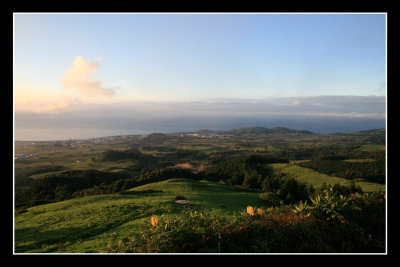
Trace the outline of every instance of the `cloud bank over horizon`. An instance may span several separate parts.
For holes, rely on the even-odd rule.
[[[261,99],[254,100],[242,99],[218,99],[206,101],[129,101],[104,104],[94,103],[83,103],[76,101],[71,105],[63,104],[63,114],[86,114],[83,116],[109,116],[120,117],[139,116],[146,118],[158,117],[159,118],[171,117],[210,116],[252,116],[275,115],[317,116],[354,117],[361,117],[386,118],[386,97],[380,96],[315,96],[311,97],[288,97]],[[36,113],[54,113],[44,107],[42,110],[35,110]],[[26,109],[24,113],[30,113]]]
[[[227,130],[235,128],[258,126],[270,128],[280,126],[301,130],[307,130],[317,133],[347,132],[382,128],[386,127],[386,97],[368,96],[317,96],[313,97],[294,97],[253,100],[224,99],[196,102],[165,102],[145,101],[105,104],[78,104],[70,106],[66,111],[56,113],[15,112],[15,118],[16,140],[44,140],[78,138],[90,138],[103,136],[127,134],[148,134],[152,132],[178,132],[193,131],[202,129],[219,130]]]

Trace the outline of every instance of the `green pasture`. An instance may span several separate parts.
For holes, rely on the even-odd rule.
[[[298,166],[293,163],[276,163],[271,165],[275,170],[287,174],[292,175],[297,181],[312,184],[314,188],[318,188],[324,183],[333,185],[337,183],[344,185],[349,185],[351,181],[350,180],[321,173],[318,172],[309,168],[302,167]],[[364,192],[385,191],[385,185],[374,183],[362,181],[362,179],[358,179],[356,182],[356,186],[360,186]]]
[[[221,215],[232,216],[244,210],[248,205],[262,207],[264,203],[258,198],[259,194],[255,192],[244,191],[236,188],[208,181],[200,181],[178,178],[150,184],[131,189],[127,194],[119,194],[92,196],[32,207],[25,212],[15,216],[15,253],[44,253],[51,252],[62,253],[69,252],[73,253],[80,252],[85,253],[89,252],[96,253],[100,252],[113,242],[117,242],[121,238],[140,230],[139,225],[145,223],[149,223],[152,215],[171,215],[178,214],[185,206],[174,203],[174,198],[178,195],[182,195],[189,200],[191,208]],[[141,191],[153,189],[156,192],[141,193]]]

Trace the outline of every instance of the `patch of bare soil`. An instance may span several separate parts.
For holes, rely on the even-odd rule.
[[[193,165],[189,163],[182,163],[172,166],[175,168],[181,168],[189,171],[195,173],[197,173],[207,168],[209,165],[200,164],[198,165]]]

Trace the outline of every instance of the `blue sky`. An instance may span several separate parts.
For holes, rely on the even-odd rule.
[[[386,79],[385,14],[379,14],[15,14],[14,23],[14,56],[15,86],[46,88],[54,92],[60,89],[59,79],[71,66],[76,57],[80,56],[89,62],[101,56],[103,60],[97,73],[93,74],[105,87],[114,88],[119,96],[153,97],[170,100],[201,100],[213,98],[253,98],[324,95],[386,95],[382,88]]]
[[[92,114],[85,116],[88,122],[96,118],[100,123],[106,123],[101,119],[108,114],[115,114],[115,120],[123,118],[175,118],[182,113],[188,121],[190,116],[211,115],[260,116],[273,121],[272,116],[317,116],[321,118],[358,118],[385,121],[386,73],[386,13],[349,14],[317,14],[235,13],[192,13],[188,14],[148,13],[140,14],[52,13],[14,13],[14,62],[13,66],[14,96],[14,109],[16,114],[32,114],[16,118],[25,118],[30,126],[51,124],[42,113],[61,117],[66,114]],[[75,119],[67,125],[74,125]]]

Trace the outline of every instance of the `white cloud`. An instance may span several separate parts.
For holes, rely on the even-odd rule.
[[[16,110],[28,112],[53,113],[59,113],[67,111],[70,113],[83,114],[93,116],[116,116],[127,117],[125,116],[158,117],[199,116],[264,116],[268,117],[275,116],[333,117],[352,118],[374,118],[378,119],[386,117],[384,97],[338,96],[304,97],[299,100],[295,98],[279,98],[259,100],[201,101],[194,102],[176,101],[164,101],[157,97],[141,98],[132,94],[123,94],[116,98],[95,98],[77,94],[74,96],[67,96],[67,95],[56,97],[46,100],[36,100],[32,98],[28,101],[20,102],[16,103]]]
[[[102,80],[96,80],[90,75],[97,72],[100,66],[102,59],[103,58],[99,57],[94,61],[86,61],[82,56],[77,56],[73,63],[73,67],[66,72],[63,77],[60,78],[60,83],[66,88],[74,88],[79,92],[85,94],[93,96],[101,95],[106,96],[111,96],[115,95],[115,91],[112,89],[102,87]]]

